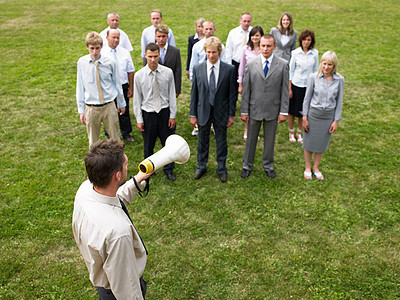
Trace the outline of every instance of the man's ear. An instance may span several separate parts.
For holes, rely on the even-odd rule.
[[[119,182],[120,181],[122,176],[122,172],[121,171],[117,171],[114,175],[114,178]]]

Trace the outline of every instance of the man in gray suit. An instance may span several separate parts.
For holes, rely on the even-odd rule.
[[[288,62],[272,54],[276,46],[274,38],[271,34],[266,34],[261,39],[260,43],[261,55],[248,63],[245,70],[243,81],[243,89],[241,109],[241,120],[248,124],[248,133],[243,160],[243,169],[240,177],[246,178],[249,176],[253,166],[258,135],[262,123],[264,131],[264,138],[263,167],[268,177],[272,178],[276,177],[273,167],[274,155],[274,147],[277,124],[285,121],[288,115],[289,89]]]
[[[224,183],[227,179],[226,159],[227,157],[227,128],[232,126],[234,121],[236,102],[234,82],[234,67],[221,61],[222,45],[220,40],[215,37],[209,37],[204,44],[204,50],[208,58],[205,62],[195,65],[193,71],[193,77],[191,94],[190,115],[191,117],[190,122],[192,126],[198,125],[199,129],[198,139],[197,156],[198,164],[196,168],[195,179],[200,179],[207,170],[206,165],[208,160],[209,148],[209,139],[211,123],[214,124],[217,154],[217,171],[220,181]]]

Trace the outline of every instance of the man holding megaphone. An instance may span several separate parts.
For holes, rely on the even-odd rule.
[[[171,69],[159,64],[160,51],[158,45],[154,43],[149,43],[145,49],[145,57],[147,61],[147,65],[136,73],[134,80],[134,89],[133,108],[137,123],[137,127],[142,133],[144,144],[144,158],[151,156],[154,152],[154,147],[158,136],[163,147],[167,138],[175,127],[175,118],[177,109],[176,102],[176,94],[173,73]],[[163,167],[164,172],[170,181],[177,179],[173,173],[174,163],[172,162]]]

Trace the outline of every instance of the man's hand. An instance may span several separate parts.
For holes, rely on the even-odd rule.
[[[228,120],[226,127],[228,128],[231,127],[234,123],[234,117],[229,117]]]
[[[238,93],[242,95],[243,91],[243,85],[244,84],[240,83],[239,82]]]
[[[176,125],[175,119],[171,119],[170,117],[168,124],[168,127],[171,129],[175,128],[175,123]]]
[[[134,176],[135,179],[138,184],[139,184],[144,180],[145,180],[151,176],[154,172],[147,174],[142,173],[139,171],[137,175]]]
[[[84,114],[80,114],[80,120],[85,126],[86,124],[86,119]]]
[[[286,121],[287,117],[286,115],[281,115],[281,113],[278,117],[278,123],[281,123]]]
[[[130,87],[127,92],[127,98],[131,98],[133,95],[133,88],[131,89]]]
[[[125,112],[125,107],[123,108],[119,108],[118,111],[119,115],[123,115]]]
[[[186,71],[186,75],[188,79],[190,78],[190,74],[189,71]]]
[[[137,123],[137,125],[138,129],[142,132],[145,131],[144,127],[144,123]]]
[[[195,126],[198,125],[198,121],[196,117],[191,117],[190,119],[190,123],[193,127],[197,127]]]
[[[249,118],[249,116],[247,115],[243,115],[242,113],[241,118],[241,119],[244,123],[248,124]]]

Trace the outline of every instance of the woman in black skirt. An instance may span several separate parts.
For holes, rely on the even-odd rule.
[[[341,120],[344,84],[344,77],[336,73],[338,62],[336,54],[331,51],[327,51],[322,55],[317,74],[313,73],[309,78],[303,105],[303,118],[304,140],[303,144],[305,159],[305,164],[304,179],[311,180],[313,175],[319,180],[325,179],[320,171],[319,166],[323,153],[327,150],[332,132],[336,131],[338,125],[338,121]],[[312,154],[314,153],[314,162],[313,169],[311,169]]]
[[[302,134],[302,117],[301,113],[309,75],[318,71],[318,50],[314,49],[315,41],[314,31],[306,29],[300,35],[298,40],[300,45],[297,49],[293,50],[291,54],[289,76],[289,95],[290,99],[289,104],[289,115],[288,119],[289,123],[289,142],[296,142],[296,138],[299,143],[303,143]],[[298,119],[298,127],[295,139],[294,126],[296,116]]]

